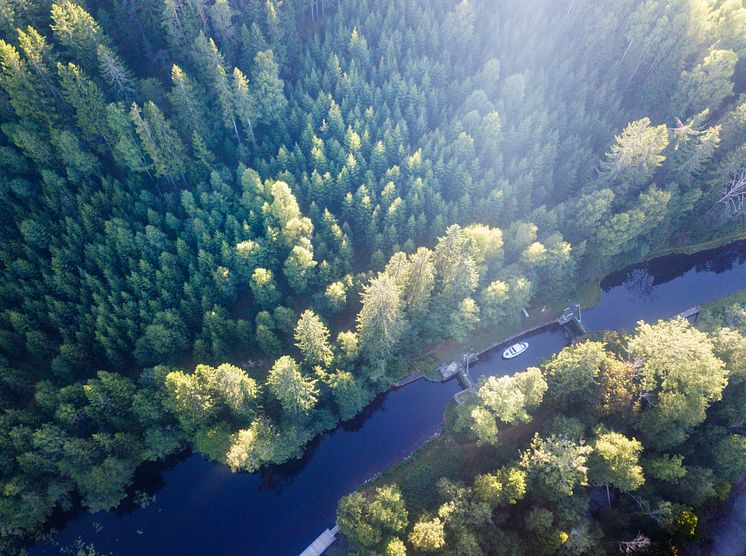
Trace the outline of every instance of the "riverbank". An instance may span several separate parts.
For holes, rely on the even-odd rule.
[[[437,505],[439,495],[434,486],[441,477],[470,484],[478,474],[491,472],[503,462],[509,461],[521,447],[528,443],[533,436],[554,414],[547,408],[534,416],[531,422],[507,427],[500,431],[500,442],[496,445],[487,444],[481,445],[458,437],[451,429],[455,403],[451,402],[446,408],[443,426],[443,432],[423,445],[408,458],[394,465],[382,473],[374,480],[364,485],[364,491],[368,496],[378,487],[393,484],[397,484],[408,504],[408,510],[415,513],[422,512]]]
[[[706,537],[686,547],[686,554],[693,556],[743,556],[746,552],[746,474],[734,486],[728,499],[713,509],[705,516],[700,525],[701,535]]]
[[[392,388],[401,388],[418,380],[424,378],[432,382],[443,382],[451,378],[444,379],[440,373],[440,366],[462,361],[462,356],[466,353],[481,356],[493,350],[503,344],[514,342],[518,339],[556,325],[561,312],[554,314],[544,309],[533,314],[512,326],[494,327],[488,327],[475,332],[474,341],[458,343],[454,342],[444,342],[439,344],[424,356],[419,359],[415,366],[415,371],[393,383]],[[423,361],[436,362],[436,364],[423,369]],[[547,314],[553,314],[547,321]]]
[[[528,308],[529,316],[517,322],[499,326],[484,327],[474,331],[467,340],[460,342],[450,340],[441,342],[432,347],[429,353],[435,356],[440,363],[447,363],[460,359],[461,354],[466,352],[475,353],[481,353],[512,338],[519,337],[550,324],[558,318],[563,308],[568,305],[564,302],[558,302],[554,306],[534,307]],[[555,308],[562,305],[561,309]]]
[[[546,410],[536,415],[530,423],[516,427],[509,427],[500,432],[500,444],[496,446],[482,446],[463,440],[452,429],[455,405],[452,401],[445,409],[441,434],[424,445],[405,461],[400,462],[383,472],[371,483],[364,485],[364,492],[369,495],[378,487],[395,484],[399,487],[410,511],[416,514],[431,511],[438,504],[438,495],[433,486],[442,477],[470,484],[477,474],[493,471],[508,459],[507,455],[525,447],[531,437],[552,415]],[[717,507],[707,519],[705,533],[712,543],[700,542],[690,547],[693,555],[742,556],[746,553],[746,475],[734,487],[733,492],[727,501]],[[703,317],[716,315],[732,304],[746,303],[746,289],[742,289],[702,304],[701,313]]]
[[[705,304],[702,308],[703,315],[711,315],[720,313],[727,307],[734,304],[746,304],[746,290],[741,290],[728,295],[710,303]]]
[[[735,485],[727,499],[709,511],[703,518],[701,525],[702,534],[705,538],[688,547],[688,552],[693,556],[715,555],[720,556],[742,556],[746,551],[746,475],[743,475]],[[746,289],[730,294],[703,306],[701,316],[703,323],[707,326],[730,306],[736,304],[742,305],[746,304]]]
[[[254,474],[233,474],[224,466],[212,463],[195,454],[152,477],[147,485],[140,482],[132,487],[155,498],[147,508],[79,515],[54,537],[54,544],[44,543],[31,550],[32,555],[58,554],[61,546],[74,546],[77,537],[94,544],[102,553],[156,555],[167,545],[180,553],[242,553],[248,556],[262,556],[269,553],[281,556],[296,556],[325,529],[334,524],[337,501],[372,476],[387,473],[404,458],[413,453],[442,427],[444,410],[459,387],[454,381],[443,384],[420,380],[405,387],[384,392],[358,416],[311,442],[302,458],[281,466],[272,466]],[[631,328],[638,319],[653,321],[697,304],[701,305],[746,287],[746,243],[693,257],[670,258],[618,276],[606,283],[596,308],[583,312],[583,319],[591,330]],[[537,365],[567,344],[563,333],[555,328],[528,337],[531,349],[515,360],[503,360],[498,354],[488,355],[474,365],[473,374],[504,375]],[[465,452],[463,446],[447,446],[435,460],[456,461]],[[648,287],[643,291],[636,285],[641,272],[649,273]],[[480,454],[474,452],[474,468],[478,469]]]
[[[509,460],[509,456],[524,447],[533,435],[552,415],[546,410],[536,415],[531,423],[507,428],[500,433],[500,444],[496,446],[487,445],[481,446],[463,439],[452,430],[453,416],[456,406],[453,401],[445,407],[441,433],[431,438],[411,454],[362,485],[363,492],[370,497],[376,488],[392,484],[398,485],[408,503],[408,509],[412,512],[423,512],[437,505],[438,493],[432,486],[442,477],[470,484],[476,475],[492,471],[499,462]],[[746,302],[746,290],[740,290],[702,305],[702,315],[717,314],[730,304]],[[556,318],[551,319],[509,336],[501,336],[483,349],[487,351],[554,323]],[[478,351],[471,346],[482,346],[475,341],[466,347],[462,344],[448,346],[449,351],[442,351],[455,357],[466,350]],[[482,344],[498,335],[512,332],[509,326],[485,331],[481,334]],[[585,288],[586,298],[600,300],[601,287]],[[537,315],[546,318],[547,312],[535,311],[520,323],[525,327],[527,323],[538,320]],[[740,496],[746,504],[746,482],[740,485]]]
[[[696,243],[689,243],[678,246],[674,246],[662,247],[651,253],[647,260],[669,255],[690,255],[705,251],[714,249],[746,239],[746,231],[740,230],[714,239]]]
[[[715,522],[711,554],[722,556],[739,556],[746,551],[746,475],[743,475],[734,489],[731,497],[726,504],[724,514]]]
[[[552,325],[567,307],[577,303],[584,311],[595,307],[601,298],[601,284],[604,278],[622,270],[630,265],[626,264],[581,283],[570,298],[527,308],[528,316],[519,321],[506,324],[476,328],[465,341],[445,340],[438,342],[424,350],[423,354],[414,359],[410,372],[391,384],[391,389],[400,388],[422,378],[435,382],[442,381],[437,366],[460,360],[464,353],[484,353],[498,346]],[[640,265],[660,257],[674,255],[690,255],[716,249],[746,239],[746,231],[740,231],[708,241],[658,249],[644,260],[631,266]],[[736,302],[739,298],[729,302]]]

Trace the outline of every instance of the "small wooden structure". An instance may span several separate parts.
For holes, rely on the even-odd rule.
[[[393,387],[400,388],[412,383],[423,378],[426,376],[424,372],[419,372],[409,375],[398,381],[393,384]]]
[[[701,312],[701,306],[695,306],[682,312],[677,315],[677,317],[681,317],[687,319],[693,318],[693,321],[696,322],[698,314]]]
[[[571,343],[575,343],[579,339],[587,333],[581,319],[582,318],[580,305],[576,305],[573,307],[569,307],[564,310],[561,316],[557,319],[557,323],[564,331]]]
[[[461,405],[470,399],[474,394],[471,389],[465,389],[454,394],[453,398],[457,406]]]
[[[319,535],[316,540],[303,551],[299,556],[321,556],[335,541],[340,528],[336,525],[331,529],[327,529]]]
[[[455,376],[460,372],[460,362],[455,361],[447,365],[444,364],[439,367],[439,372],[441,376],[442,381],[446,381],[449,380]]]

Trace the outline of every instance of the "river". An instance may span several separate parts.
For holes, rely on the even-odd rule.
[[[438,430],[445,406],[459,388],[456,381],[440,384],[422,380],[379,396],[361,415],[311,442],[302,459],[253,474],[232,474],[227,467],[209,462],[197,454],[178,458],[167,465],[147,465],[137,472],[136,487],[155,497],[146,508],[130,503],[114,511],[69,515],[62,530],[50,539],[31,548],[33,555],[57,554],[62,546],[72,546],[77,538],[94,545],[100,553],[154,555],[168,551],[178,554],[240,554],[248,556],[296,556],[327,527],[333,526],[337,501],[373,475],[402,459]],[[602,280],[602,295],[597,306],[583,312],[583,321],[589,330],[632,328],[638,320],[655,321],[746,287],[746,241],[692,255],[666,256],[616,272]],[[535,364],[566,346],[565,336],[559,329],[550,329],[523,338],[531,344],[527,352],[514,360],[504,361],[497,350],[472,366],[472,376],[507,374]]]
[[[710,554],[716,556],[746,556],[746,476],[743,476],[732,497],[723,505],[720,511],[716,512],[707,524],[707,528],[711,533],[712,543],[702,543],[698,550],[693,553],[698,554]]]

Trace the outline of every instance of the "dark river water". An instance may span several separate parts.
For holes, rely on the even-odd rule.
[[[714,519],[708,523],[708,527],[712,532],[712,546],[702,546],[699,553],[707,553],[708,549],[711,556],[746,556],[746,477],[742,477],[739,489],[736,489],[736,494],[729,499],[724,505],[721,511],[716,513]]]
[[[361,415],[310,443],[303,459],[252,474],[233,474],[224,466],[209,462],[199,455],[178,458],[167,467],[162,464],[146,466],[138,472],[137,488],[156,497],[145,509],[131,504],[116,511],[81,514],[69,521],[51,541],[35,545],[30,554],[57,554],[62,546],[71,546],[77,538],[94,545],[100,553],[151,555],[170,553],[182,555],[233,554],[271,556],[296,556],[335,520],[336,501],[373,475],[402,459],[438,430],[446,404],[459,389],[455,381],[442,384],[421,381],[379,396]],[[655,321],[746,287],[746,242],[742,242],[690,256],[667,256],[614,273],[603,280],[600,303],[583,313],[583,320],[589,330],[632,328],[638,320]],[[507,374],[535,364],[567,345],[563,333],[555,328],[523,338],[531,344],[526,354],[506,362],[497,351],[472,366],[472,376]]]

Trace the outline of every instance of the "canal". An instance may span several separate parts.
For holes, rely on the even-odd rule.
[[[337,501],[373,475],[402,459],[438,430],[444,408],[458,388],[456,381],[440,384],[422,380],[379,396],[361,415],[311,442],[302,459],[253,474],[232,474],[227,467],[209,462],[197,454],[177,458],[168,465],[148,465],[139,470],[135,487],[153,496],[146,508],[130,503],[115,511],[79,514],[68,521],[59,533],[32,548],[31,555],[57,554],[62,546],[72,546],[77,539],[93,544],[100,553],[154,555],[168,551],[178,554],[233,554],[271,556],[295,556],[326,528],[333,525]],[[583,313],[583,321],[589,330],[632,328],[638,320],[653,321],[676,314],[692,306],[709,302],[746,286],[746,241],[692,255],[671,255],[625,269],[603,279],[600,303]],[[472,367],[472,375],[503,375],[537,364],[566,345],[565,337],[558,328],[523,337],[531,345],[526,353],[510,361],[502,360],[497,349]]]

